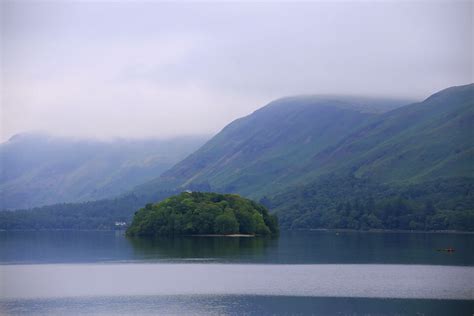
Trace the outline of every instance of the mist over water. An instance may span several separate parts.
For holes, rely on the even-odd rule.
[[[375,265],[371,264],[355,265],[342,265],[338,264],[326,265],[290,265],[216,264],[135,264],[87,264],[81,265],[71,264],[2,266],[4,292],[3,297],[8,299],[27,298],[51,298],[74,297],[177,295],[261,295],[351,297],[392,298],[454,299],[472,299],[472,285],[474,281],[474,267],[462,267],[414,265]]]

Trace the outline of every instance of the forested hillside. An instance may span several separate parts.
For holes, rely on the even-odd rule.
[[[456,177],[442,181],[436,180],[406,185],[392,185],[382,184],[371,179],[358,178],[352,175],[343,176],[332,174],[316,179],[313,183],[295,187],[270,199],[264,198],[263,202],[278,215],[282,227],[288,229],[318,228],[361,229],[427,230],[453,230],[474,231],[474,183],[472,178]]]

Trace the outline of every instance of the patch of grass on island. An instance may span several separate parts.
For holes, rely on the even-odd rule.
[[[132,223],[126,232],[128,236],[186,235],[273,235],[278,233],[278,221],[276,217],[270,214],[265,207],[253,201],[243,198],[238,195],[196,192],[184,192],[178,195],[170,197],[157,204],[149,204],[135,213]]]

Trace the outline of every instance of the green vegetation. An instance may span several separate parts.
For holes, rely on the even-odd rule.
[[[279,215],[281,228],[292,229],[319,228],[356,229],[431,230],[447,230],[474,231],[474,182],[468,178],[459,178],[451,179],[441,182],[435,181],[418,184],[399,186],[382,185],[376,182],[366,179],[360,179],[353,176],[341,176],[331,175],[322,178],[308,185],[302,186],[269,199],[264,199],[260,202],[270,207]]]
[[[154,205],[150,204],[136,212],[131,225],[127,231],[127,235],[132,236],[177,235],[212,234],[247,234],[266,235],[275,234],[279,231],[276,217],[269,214],[267,209],[263,206],[237,195],[195,192],[190,193],[184,192],[180,194],[170,197],[161,202]]]
[[[106,230],[115,229],[115,222],[130,222],[134,211],[149,201],[131,194],[114,199],[81,203],[59,204],[31,209],[12,211],[0,211],[0,229],[5,230],[48,230],[52,229],[91,230]],[[164,192],[160,195],[155,196],[158,200],[177,192],[173,191],[171,192]]]
[[[165,189],[171,186],[188,188],[196,184],[202,185],[207,184],[210,190],[217,192],[230,192],[258,200],[264,195],[273,194],[276,190],[293,182],[298,183],[300,176],[298,169],[311,162],[311,158],[328,147],[341,141],[378,114],[367,110],[362,111],[358,105],[358,100],[309,96],[278,99],[256,111],[251,115],[233,121],[197,151],[176,165],[154,181],[137,188],[136,193]],[[377,100],[376,104],[382,109],[388,102],[391,106],[394,101]],[[364,100],[367,104],[375,100]]]
[[[193,184],[206,183],[212,191],[237,193],[257,200],[265,196],[270,196],[314,181],[322,176],[334,173],[343,175],[351,174],[359,178],[367,178],[382,184],[403,185],[435,180],[439,182],[452,177],[474,177],[474,138],[472,134],[474,123],[474,84],[446,89],[433,95],[421,102],[400,107],[384,113],[375,113],[359,107],[355,101],[318,98],[286,98],[275,101],[246,117],[234,121],[198,150],[166,172],[161,177],[147,185],[139,187],[140,191],[176,187],[187,187]],[[388,101],[378,100],[378,104],[381,108]]]

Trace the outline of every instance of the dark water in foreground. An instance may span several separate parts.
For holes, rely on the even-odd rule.
[[[48,232],[0,232],[0,314],[13,315],[82,315],[86,314],[111,315],[169,314],[176,315],[260,315],[283,314],[345,315],[474,315],[474,235],[464,234],[324,232],[283,232],[279,238],[255,238],[193,237],[145,239],[127,239],[119,232],[52,231]],[[446,253],[437,249],[455,247],[455,253]]]
[[[271,296],[197,296],[163,296],[141,297],[102,297],[92,298],[10,301],[3,305],[4,309],[13,314],[56,315],[72,314],[79,315],[103,314],[110,315],[265,315],[405,315],[471,315],[474,305],[473,301],[460,301],[424,300],[353,298],[307,297]]]
[[[67,263],[122,262],[126,261],[153,262],[193,262],[198,261],[228,263],[310,264],[333,263],[337,264],[348,263],[414,264],[474,266],[474,234],[430,233],[360,232],[309,231],[283,232],[279,238],[184,237],[145,239],[127,239],[122,232],[80,231],[49,231],[33,232],[0,232],[0,264]],[[454,253],[441,252],[436,250],[451,247],[456,249]]]

